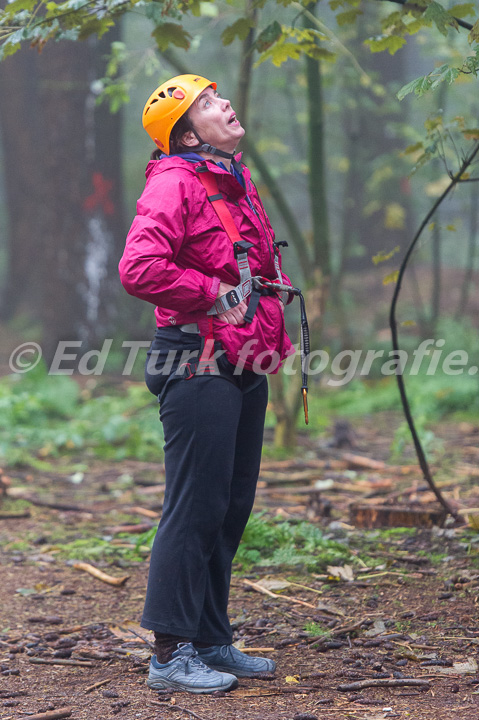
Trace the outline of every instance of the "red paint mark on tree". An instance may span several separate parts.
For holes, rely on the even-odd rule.
[[[401,192],[405,195],[410,195],[411,193],[411,186],[410,181],[408,177],[402,177],[400,183]]]
[[[91,212],[97,208],[101,208],[106,215],[112,215],[115,209],[114,204],[109,196],[113,186],[113,181],[106,179],[101,172],[95,172],[92,177],[92,181],[94,192],[85,199],[83,205],[84,210]]]

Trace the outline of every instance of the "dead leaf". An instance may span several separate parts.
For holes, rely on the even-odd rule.
[[[440,667],[434,668],[434,672],[438,672],[442,674],[458,675],[476,674],[478,670],[478,663],[474,658],[470,657],[464,662],[455,662],[452,667]]]
[[[326,613],[329,614],[345,617],[345,613],[341,609],[334,605],[330,603],[324,603],[320,600],[317,605],[317,609]]]
[[[256,582],[256,585],[268,590],[273,591],[284,590],[290,587],[290,582],[286,580],[282,579],[269,579],[265,578]]]
[[[328,573],[335,579],[341,579],[350,582],[354,580],[354,575],[352,566],[348,565],[341,566],[328,566],[327,569]]]
[[[378,635],[382,634],[386,631],[386,627],[384,621],[378,617],[374,622],[371,628],[365,632],[365,636],[374,637]]]
[[[139,623],[130,620],[126,620],[119,625],[112,624],[108,626],[109,630],[117,637],[123,640],[131,641],[136,633],[143,637],[147,631],[142,628]]]
[[[286,676],[285,678],[285,682],[289,684],[299,684],[300,680],[299,676],[297,675],[293,676]]]

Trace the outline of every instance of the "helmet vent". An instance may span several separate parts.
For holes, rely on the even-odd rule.
[[[171,97],[173,96],[173,92],[176,90],[176,86],[172,87],[169,87],[167,91],[169,96]]]
[[[165,98],[166,97],[164,91],[161,91],[158,96],[158,97],[163,98]]]

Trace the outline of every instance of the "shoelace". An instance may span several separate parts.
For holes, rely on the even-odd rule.
[[[190,666],[195,666],[199,669],[203,669],[208,673],[209,669],[199,657],[197,652],[190,644],[183,644],[179,643],[177,651],[173,654],[183,663],[186,675],[193,671]]]
[[[234,660],[234,657],[232,649],[232,645],[222,645],[220,649],[220,653],[221,657],[225,659],[230,655],[231,659]]]

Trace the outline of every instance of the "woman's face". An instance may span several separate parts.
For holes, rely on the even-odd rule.
[[[226,152],[233,152],[245,132],[231,106],[230,101],[220,96],[213,88],[209,87],[202,92],[189,109],[188,116],[198,134],[204,142]],[[192,132],[188,140],[194,140],[193,145],[198,143]]]

